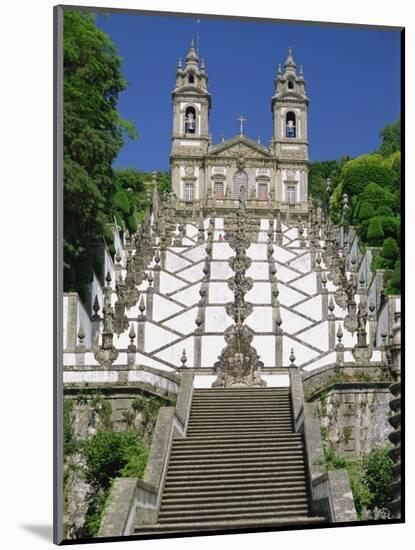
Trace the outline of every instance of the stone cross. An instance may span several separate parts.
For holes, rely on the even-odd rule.
[[[242,135],[244,133],[243,130],[243,123],[247,121],[246,120],[242,115],[237,119],[240,123],[240,134]]]

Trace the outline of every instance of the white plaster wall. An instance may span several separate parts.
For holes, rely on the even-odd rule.
[[[298,338],[307,343],[325,352],[329,350],[328,339],[328,321],[323,321],[317,325],[304,331],[297,335],[297,339]]]
[[[260,359],[266,367],[275,367],[275,336],[273,335],[268,336],[264,335],[255,335],[252,344],[255,349],[260,357]]]
[[[118,378],[118,373],[115,371],[63,371],[63,383],[113,383],[117,382]]]
[[[195,322],[197,314],[197,307],[193,307],[193,308],[178,315],[174,317],[168,321],[163,323],[163,326],[174,329],[184,335],[192,333],[196,328]]]
[[[217,360],[222,350],[226,345],[225,341],[223,336],[203,335],[202,338],[202,344],[201,363],[202,367],[212,367]]]
[[[165,267],[168,271],[175,272],[179,270],[190,266],[191,264],[190,262],[168,250],[166,252],[166,258]]]
[[[299,274],[278,262],[276,264],[277,272],[276,276],[278,281],[287,282],[288,282],[297,277],[298,277]]]
[[[200,262],[200,261],[205,259],[206,255],[206,247],[205,243],[195,247],[188,251],[183,253],[183,256],[187,258],[193,262]]]
[[[152,373],[140,370],[134,370],[128,372],[128,382],[140,382],[150,384],[154,386],[173,393],[177,393],[179,388],[178,384],[168,379],[161,376],[156,375]]]
[[[252,243],[247,252],[248,256],[253,260],[263,260],[261,261],[267,260],[267,246],[266,244],[258,243]]]
[[[183,278],[189,281],[190,282],[195,282],[202,279],[204,275],[203,272],[203,268],[204,266],[203,262],[201,262],[197,264],[187,268],[177,273]]]
[[[267,282],[259,282],[255,281],[252,288],[246,295],[246,300],[249,302],[259,304],[271,304],[271,283]]]
[[[228,316],[226,312],[224,307],[214,306],[207,306],[205,309],[205,332],[218,332],[223,331],[229,326],[233,323],[232,319]]]
[[[160,290],[161,294],[173,292],[186,286],[186,283],[169,274],[164,271],[160,271]]]
[[[280,283],[278,286],[279,292],[280,292],[278,298],[280,303],[285,306],[290,306],[296,303],[305,298],[305,296],[293,289],[285,285]]]
[[[211,264],[211,276],[210,274],[211,279],[217,279],[226,280],[233,276],[233,272],[229,265],[226,261],[212,261]]]
[[[153,294],[153,317],[154,321],[159,321],[176,313],[183,311],[182,307],[176,304],[157,294]]]
[[[201,287],[201,283],[196,283],[172,295],[172,298],[188,306],[197,304],[200,299],[199,291]]]
[[[145,322],[145,339],[144,352],[152,352],[157,349],[173,341],[179,339],[177,335],[150,322]]]
[[[317,321],[322,319],[322,295],[318,295],[308,300],[307,300],[301,304],[294,307],[295,310],[308,316]]]
[[[215,260],[222,260],[227,259],[234,255],[233,251],[227,242],[217,242],[212,244],[212,259]]]
[[[252,312],[246,320],[246,324],[252,328],[256,332],[273,332],[272,317],[272,307],[254,307]]]
[[[190,336],[185,339],[175,344],[170,346],[164,350],[156,354],[156,358],[159,358],[170,363],[176,367],[181,366],[181,359],[183,350],[186,350],[187,361],[186,365],[191,369],[194,365],[194,336]]]
[[[194,386],[192,386],[196,389],[207,389],[211,388],[213,383],[216,379],[216,375],[196,375],[194,378]]]
[[[234,297],[232,292],[229,288],[227,283],[223,282],[209,282],[209,303],[226,303],[232,301]]]
[[[299,366],[319,356],[319,353],[316,352],[304,345],[299,343],[288,336],[284,335],[283,338],[283,365],[286,366],[290,364],[289,357],[292,349],[294,350],[295,360],[295,364]]]
[[[290,384],[289,375],[274,375],[262,374],[261,376],[263,380],[267,383],[267,387],[290,387]]]
[[[290,285],[310,295],[316,294],[317,290],[317,276],[315,272],[312,272],[307,275],[297,280],[290,283]]]
[[[283,331],[288,333],[293,334],[307,327],[311,324],[309,320],[305,319],[291,310],[281,307],[280,312],[282,323],[281,327]]]
[[[138,352],[136,354],[136,359],[135,364],[137,365],[148,366],[163,371],[171,372],[175,369],[174,368],[167,366],[160,362],[152,358]]]
[[[308,253],[292,261],[288,264],[298,270],[304,273],[306,273],[311,270],[311,265],[310,254]]]
[[[274,249],[274,258],[276,261],[284,264],[285,263],[296,258],[296,256],[293,252],[289,251],[288,251],[284,248],[279,246],[275,246]]]
[[[252,262],[250,267],[249,268],[246,273],[247,276],[253,278],[254,280],[257,279],[268,280],[269,278],[269,272],[268,263],[266,262]]]

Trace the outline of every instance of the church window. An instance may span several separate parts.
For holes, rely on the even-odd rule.
[[[296,117],[294,112],[290,111],[289,111],[286,116],[286,137],[291,138],[295,138],[296,136]]]
[[[291,79],[289,79],[288,82],[288,89],[294,89],[294,81]]]
[[[224,193],[224,186],[222,182],[215,182],[214,185],[214,194],[216,199],[223,199]]]
[[[190,134],[195,134],[196,132],[196,115],[195,108],[191,106],[190,106],[186,108],[185,115],[185,133]]]
[[[188,78],[188,82],[191,84],[194,84],[194,75],[192,74],[190,74]]]
[[[268,189],[268,185],[265,183],[262,183],[258,184],[258,199],[261,200],[267,200]]]
[[[193,202],[194,198],[194,188],[193,183],[187,182],[185,184],[185,189],[184,198],[185,202]]]
[[[295,186],[287,186],[287,202],[292,203],[296,202],[296,199]]]
[[[235,199],[240,199],[242,196],[247,197],[248,181],[248,174],[244,171],[237,171],[234,177],[234,185],[233,194]]]

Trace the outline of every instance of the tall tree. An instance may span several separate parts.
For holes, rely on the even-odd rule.
[[[121,71],[121,59],[115,46],[106,34],[95,26],[95,15],[76,11],[65,11],[64,18],[64,204],[64,290],[81,290],[90,278],[93,261],[92,247],[96,243],[102,241],[106,223],[113,220],[113,198],[116,188],[111,165],[123,144],[126,135],[132,138],[137,136],[133,125],[121,119],[117,110],[118,95],[127,85]]]
[[[401,146],[401,121],[400,117],[393,123],[387,124],[381,130],[379,134],[381,138],[381,144],[378,151],[382,156],[387,157],[400,150]]]

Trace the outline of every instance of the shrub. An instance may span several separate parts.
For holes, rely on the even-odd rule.
[[[131,233],[135,233],[137,230],[138,226],[137,219],[134,213],[127,217],[127,226],[130,232]]]
[[[395,261],[398,257],[399,253],[399,249],[397,244],[395,240],[393,238],[389,237],[384,240],[382,250],[382,256],[387,259],[390,260]]]
[[[360,220],[364,220],[369,219],[375,216],[375,210],[372,204],[368,202],[362,202],[359,207],[358,210],[358,219]]]
[[[393,480],[391,470],[393,465],[393,461],[389,455],[389,447],[377,448],[372,450],[363,461],[363,480],[371,493],[372,494],[370,504],[371,509],[378,508],[384,511],[392,498],[391,485]]]
[[[373,217],[370,222],[367,231],[367,240],[369,245],[376,246],[380,246],[382,243],[384,237],[384,233],[381,221],[381,218],[377,217]]]
[[[401,262],[397,259],[394,269],[386,278],[388,282],[386,290],[386,294],[391,295],[401,294]]]
[[[391,208],[385,205],[381,206],[376,210],[376,215],[381,216],[393,216],[393,213]]]
[[[383,206],[386,206],[393,209],[395,204],[395,199],[393,194],[379,184],[373,182],[369,182],[359,196],[360,201],[369,202],[376,209],[377,209]]]
[[[137,462],[140,456],[146,455],[147,450],[135,433],[126,432],[98,431],[91,439],[83,442],[83,451],[86,461],[86,477],[88,482],[105,490],[109,488],[111,480],[122,475],[122,471],[132,460],[133,466],[137,468]]]
[[[127,192],[121,189],[121,190],[117,191],[113,197],[113,202],[116,208],[121,211],[124,215],[126,215],[130,214],[131,210],[131,203],[129,198]]]
[[[349,196],[353,196],[362,192],[368,184],[372,182],[383,187],[388,187],[392,185],[396,177],[395,172],[388,166],[384,165],[383,158],[379,155],[363,155],[355,159],[348,161],[344,166],[341,174],[344,190]]]

